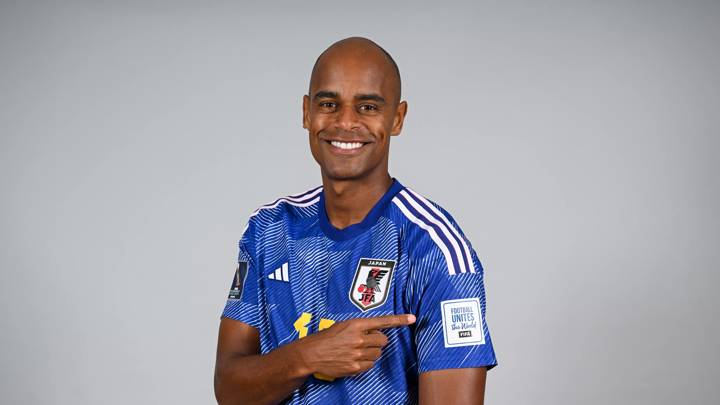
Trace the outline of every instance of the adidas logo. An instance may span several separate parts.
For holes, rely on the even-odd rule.
[[[280,281],[289,282],[288,263],[284,263],[281,267],[277,269],[272,273],[271,272],[268,276],[269,279],[274,280]]]

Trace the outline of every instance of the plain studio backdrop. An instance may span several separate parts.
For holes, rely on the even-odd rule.
[[[398,60],[409,110],[402,135],[391,142],[391,174],[451,211],[469,237],[484,266],[489,324],[499,362],[487,380],[487,404],[716,404],[719,397],[719,251],[720,5],[717,1],[505,2],[432,3],[402,2],[228,2],[115,2],[3,2],[0,6],[0,269],[0,401],[4,404],[213,404],[212,381],[219,319],[236,264],[237,242],[249,214],[260,205],[321,183],[301,121],[301,102],[315,58],[332,42],[353,35],[367,36],[385,47]]]

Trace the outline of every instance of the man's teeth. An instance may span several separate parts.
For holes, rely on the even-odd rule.
[[[350,143],[335,141],[331,141],[332,145],[338,148],[350,150],[348,149],[355,149],[359,148],[363,146],[363,143],[358,142]]]

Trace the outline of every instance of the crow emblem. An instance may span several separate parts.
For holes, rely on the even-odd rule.
[[[381,292],[379,285],[380,280],[388,273],[387,269],[372,268],[368,274],[365,285],[367,291]]]

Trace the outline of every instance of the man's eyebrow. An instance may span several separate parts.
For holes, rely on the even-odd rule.
[[[385,103],[385,99],[381,96],[376,94],[359,94],[354,97],[359,100],[370,101],[375,101],[379,103]]]
[[[321,90],[321,91],[316,92],[313,98],[313,99],[328,98],[335,98],[339,97],[337,92]]]

